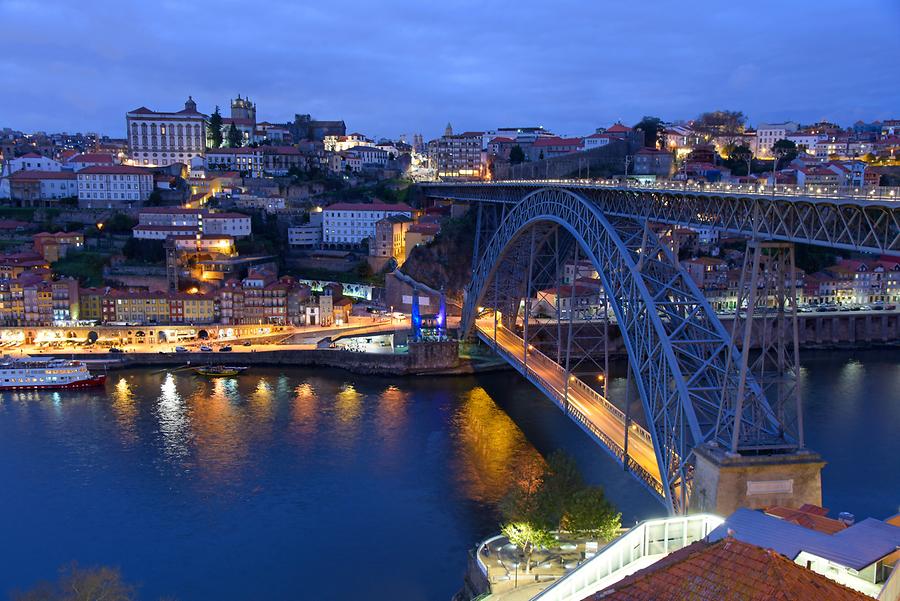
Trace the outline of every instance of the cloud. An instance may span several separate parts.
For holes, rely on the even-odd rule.
[[[566,135],[584,134],[618,119],[634,123],[647,113],[668,119],[689,118],[718,107],[745,111],[753,122],[775,119],[814,120],[826,115],[841,122],[891,117],[900,103],[900,87],[885,63],[900,50],[900,13],[890,0],[865,2],[864,11],[834,0],[818,1],[815,11],[765,0],[753,12],[706,1],[686,5],[653,0],[636,4],[566,0],[510,3],[461,1],[450,3],[348,0],[338,3],[267,2],[254,4],[249,14],[246,3],[233,0],[144,3],[103,2],[99,0],[26,2],[0,0],[0,22],[4,22],[5,50],[0,56],[0,84],[9,92],[0,96],[0,125],[30,130],[96,131],[122,136],[125,112],[143,104],[158,109],[177,109],[190,93],[207,113],[240,92],[258,102],[260,117],[272,121],[290,120],[295,112],[346,120],[351,129],[386,136],[417,132],[438,136],[448,120],[459,130],[536,123]],[[778,18],[758,18],[777,9]]]

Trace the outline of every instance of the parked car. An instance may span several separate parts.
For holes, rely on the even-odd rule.
[[[112,353],[124,353],[124,350],[120,349],[116,347],[110,347],[109,351],[107,352]]]
[[[207,345],[201,345],[199,348],[200,351],[205,352],[212,352],[213,350],[211,346]]]
[[[185,353],[189,352],[187,348],[183,346],[176,346],[174,350],[175,350],[176,353]]]
[[[224,345],[226,346],[222,346],[218,349],[219,351],[220,352],[230,352],[232,351],[232,347],[228,345]]]
[[[242,343],[242,347],[243,346],[247,347],[252,346],[252,342],[250,341],[246,341]]]

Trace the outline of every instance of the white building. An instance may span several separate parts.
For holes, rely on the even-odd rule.
[[[342,152],[357,146],[373,145],[372,140],[359,133],[352,133],[345,136],[327,135],[323,139],[324,150],[330,152]]]
[[[34,153],[27,153],[27,154],[7,160],[3,170],[2,175],[9,175],[18,171],[26,170],[31,171],[57,172],[62,169],[61,163],[53,159]]]
[[[199,209],[186,209],[178,207],[152,207],[143,209],[139,213],[139,224],[133,228],[133,237],[141,239],[149,239],[164,240],[171,236],[195,235],[199,233],[207,235],[225,235],[235,237],[249,236],[251,232],[251,220],[249,216],[237,213],[213,213]]]
[[[148,199],[154,188],[154,175],[148,170],[140,167],[117,165],[109,166],[94,166],[83,169],[77,173],[79,207],[85,208],[118,208],[139,206]]]
[[[322,224],[317,224],[310,223],[298,226],[292,226],[288,228],[288,242],[290,246],[305,247],[314,247],[322,242]]]
[[[251,220],[250,216],[238,213],[207,213],[204,217],[202,231],[204,234],[215,235],[226,235],[234,237],[242,237],[251,235]]]
[[[15,172],[6,179],[9,183],[9,197],[15,200],[30,202],[42,200],[67,198],[77,196],[78,192],[76,177],[75,173],[63,171],[50,171],[20,170]]]
[[[787,134],[785,139],[794,142],[798,149],[801,150],[807,151],[811,154],[815,152],[816,144],[821,140],[827,137],[823,134],[819,134],[801,131],[791,133]]]
[[[389,152],[375,147],[367,146],[356,146],[345,151],[345,155],[358,159],[361,167],[375,167],[382,168],[387,165],[389,158]]]
[[[613,138],[610,134],[596,133],[583,138],[584,146],[584,150],[590,150],[608,145]]]
[[[192,157],[203,155],[206,147],[206,115],[197,111],[195,102],[189,97],[183,110],[175,112],[158,112],[142,107],[126,113],[129,153],[132,164],[146,166],[164,166],[176,163],[189,163]]]
[[[757,157],[772,157],[771,151],[774,144],[780,140],[787,139],[787,134],[795,132],[799,129],[799,125],[795,122],[785,122],[783,123],[760,124],[757,129],[756,141],[757,147],[755,153]]]
[[[391,204],[376,202],[367,204],[339,203],[326,207],[323,214],[322,240],[325,244],[357,244],[375,235],[375,223],[381,219],[394,215],[401,215],[412,218],[414,210],[404,203]]]
[[[264,168],[264,157],[262,148],[240,147],[236,148],[221,148],[208,150],[206,154],[206,163],[209,170],[222,170],[244,172],[248,173],[252,177],[262,177]]]

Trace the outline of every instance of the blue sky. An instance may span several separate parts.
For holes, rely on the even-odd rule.
[[[284,122],[300,111],[324,119],[343,118],[350,129],[381,137],[422,132],[427,138],[439,135],[449,120],[457,131],[540,124],[560,134],[579,135],[620,119],[631,125],[647,113],[668,119],[691,118],[708,109],[744,110],[752,122],[792,119],[809,122],[824,118],[842,123],[900,117],[900,4],[897,0],[703,2],[588,0],[408,2],[349,0],[337,2],[203,0],[138,2],[0,0],[0,25],[5,36],[0,59],[0,126],[49,131],[96,131],[122,137],[126,111],[144,105],[158,110],[179,109],[189,93],[205,113],[240,93],[257,100],[259,119]]]

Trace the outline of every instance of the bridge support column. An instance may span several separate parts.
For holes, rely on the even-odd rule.
[[[816,453],[806,450],[780,454],[748,455],[733,454],[720,447],[707,443],[696,448],[693,485],[690,512],[712,512],[725,517],[739,508],[759,509],[776,505],[798,507],[806,503],[822,506],[821,471],[826,462]]]

